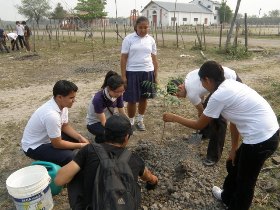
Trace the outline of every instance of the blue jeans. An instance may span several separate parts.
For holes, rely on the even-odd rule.
[[[279,131],[277,131],[272,137],[265,141],[257,144],[246,144],[242,143],[236,153],[235,166],[232,166],[232,161],[227,161],[226,165],[228,174],[224,182],[222,196],[222,201],[227,205],[229,210],[248,210],[250,206],[253,199],[254,190],[258,176],[265,161],[268,158],[277,150],[279,142]]]

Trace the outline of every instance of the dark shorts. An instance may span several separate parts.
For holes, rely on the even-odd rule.
[[[126,90],[123,95],[123,97],[124,101],[134,103],[139,102],[140,98],[154,98],[156,94],[156,88],[154,87],[155,83],[154,76],[154,71],[146,72],[134,72],[128,71],[126,72],[127,82],[127,86]],[[148,82],[143,82],[145,81],[150,81]]]

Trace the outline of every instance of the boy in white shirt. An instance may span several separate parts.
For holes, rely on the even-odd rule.
[[[8,33],[7,36],[10,41],[11,39],[11,48],[13,51],[16,45],[17,50],[19,50],[18,41],[18,35],[16,33],[10,32],[12,33]]]

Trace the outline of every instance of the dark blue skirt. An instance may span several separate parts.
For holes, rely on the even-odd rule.
[[[140,98],[153,98],[156,96],[156,92],[154,76],[154,71],[144,72],[143,71],[137,72],[128,71],[126,72],[127,82],[127,87],[123,95],[123,97],[124,101],[134,103],[139,102]]]

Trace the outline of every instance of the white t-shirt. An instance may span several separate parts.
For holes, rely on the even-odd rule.
[[[10,41],[11,40],[17,40],[15,39],[19,36],[15,33],[8,33],[7,35]]]
[[[18,25],[16,25],[16,27],[17,35],[22,36],[24,36],[24,26],[20,24]]]
[[[26,153],[29,148],[35,149],[43,144],[51,143],[50,138],[56,138],[61,136],[61,129],[63,124],[68,122],[68,108],[64,107],[61,111],[53,97],[52,99],[48,101],[40,107],[33,113],[26,126],[24,131],[22,140],[21,141],[23,149]]]
[[[136,32],[133,33],[126,36],[122,43],[121,53],[124,54],[128,54],[128,58],[126,66],[126,71],[146,71],[146,72],[155,70],[154,69],[154,68],[151,55],[152,54],[156,55],[157,51],[156,44],[154,38],[147,34],[146,36],[142,37],[138,36]]]
[[[185,80],[185,88],[187,93],[187,97],[193,105],[197,106],[200,102],[201,103],[203,97],[207,95],[209,92],[203,87],[198,74],[199,70],[199,68],[188,73]],[[235,71],[227,67],[223,67],[224,71],[224,75],[226,79],[231,79],[236,80],[237,76]]]
[[[221,115],[226,119],[235,124],[239,132],[243,138],[243,143],[248,144],[256,144],[264,141],[270,138],[279,128],[276,116],[272,109],[266,100],[261,96],[257,92],[246,85],[242,83],[232,80],[226,79],[211,96],[207,105],[203,113],[207,116],[213,118],[217,118]]]

